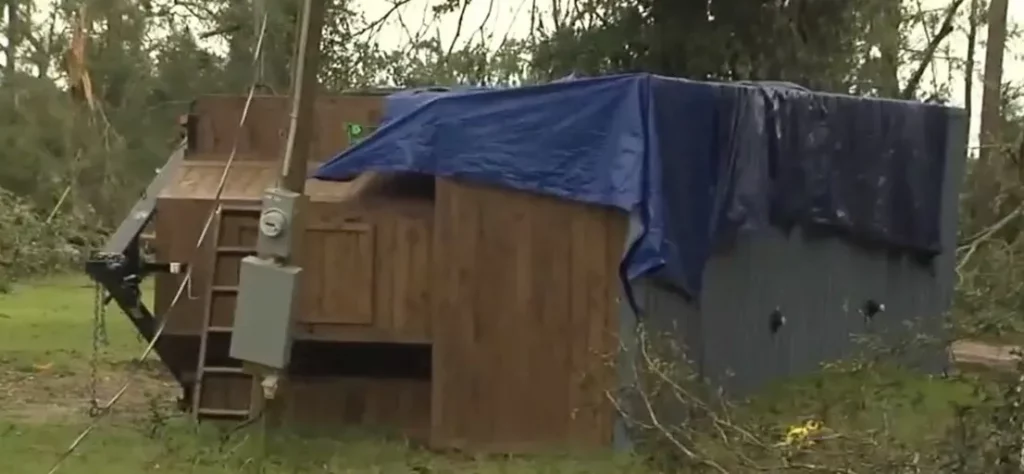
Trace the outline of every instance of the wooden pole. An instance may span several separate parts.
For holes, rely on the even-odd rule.
[[[303,195],[308,171],[307,163],[312,135],[313,107],[316,98],[317,78],[325,4],[325,0],[304,0],[297,35],[296,56],[293,62],[291,108],[288,136],[282,160],[280,177],[278,185],[282,189]],[[286,371],[279,371],[247,364],[248,370],[255,374],[252,395],[254,413],[263,413],[264,439],[267,430],[281,426],[287,402],[281,399],[288,396]],[[301,254],[302,236],[305,230],[304,219],[298,218],[289,224],[289,232],[293,235],[291,257],[285,261],[277,261],[282,265],[294,264]],[[305,199],[301,199],[296,205],[300,217],[305,206]],[[271,386],[268,398],[265,385]],[[258,256],[267,259],[274,258],[267,255]]]
[[[307,163],[312,135],[313,108],[316,94],[321,40],[325,9],[325,0],[305,0],[298,35],[297,55],[293,64],[291,121],[282,165],[281,184],[283,188],[300,194],[304,193],[306,176],[308,172]]]
[[[268,12],[267,9],[266,0],[253,0],[253,14],[254,18],[253,27],[254,38],[256,38],[261,30],[263,21]],[[265,71],[264,52],[261,50],[256,52],[255,64],[256,70],[256,83],[261,86],[265,85]],[[254,49],[256,45],[254,41],[253,45]]]

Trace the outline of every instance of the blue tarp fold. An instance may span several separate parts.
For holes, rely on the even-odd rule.
[[[814,225],[834,229],[854,238],[928,256],[939,254],[939,218],[946,157],[946,135],[951,109],[935,105],[814,93],[780,84],[713,84],[642,74],[568,80],[520,88],[405,92],[389,97],[384,123],[376,133],[324,164],[314,177],[327,180],[347,179],[364,171],[415,172],[528,191],[626,210],[641,227],[636,239],[630,242],[621,267],[625,281],[652,274],[693,295],[699,295],[702,273],[715,244],[739,231],[767,226]]]

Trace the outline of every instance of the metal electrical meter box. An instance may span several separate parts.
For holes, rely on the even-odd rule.
[[[301,218],[300,211],[300,200],[303,196],[294,192],[278,188],[270,188],[265,191],[262,200],[262,209],[259,221],[259,233],[257,241],[257,253],[263,255],[286,260],[290,259],[294,234],[292,230],[297,219]]]
[[[233,358],[277,369],[284,369],[289,364],[291,348],[291,326],[293,307],[300,300],[297,296],[301,268],[293,266],[283,266],[272,261],[249,255],[241,261],[239,273],[239,291],[235,313],[229,355]]]

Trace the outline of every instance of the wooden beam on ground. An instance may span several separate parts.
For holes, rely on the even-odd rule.
[[[1022,351],[1020,347],[1012,345],[1003,345],[972,341],[962,340],[953,342],[951,346],[952,359],[954,363],[981,366],[1000,371],[1016,371],[1018,357],[1016,353]]]

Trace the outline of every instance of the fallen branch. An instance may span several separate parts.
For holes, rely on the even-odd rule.
[[[966,253],[959,261],[956,268],[957,272],[962,269],[982,244],[989,240],[999,231],[1004,228],[1017,217],[1024,213],[1024,202],[997,222],[979,233],[976,237],[972,238],[970,244],[964,245],[957,249],[957,254],[966,249]]]

